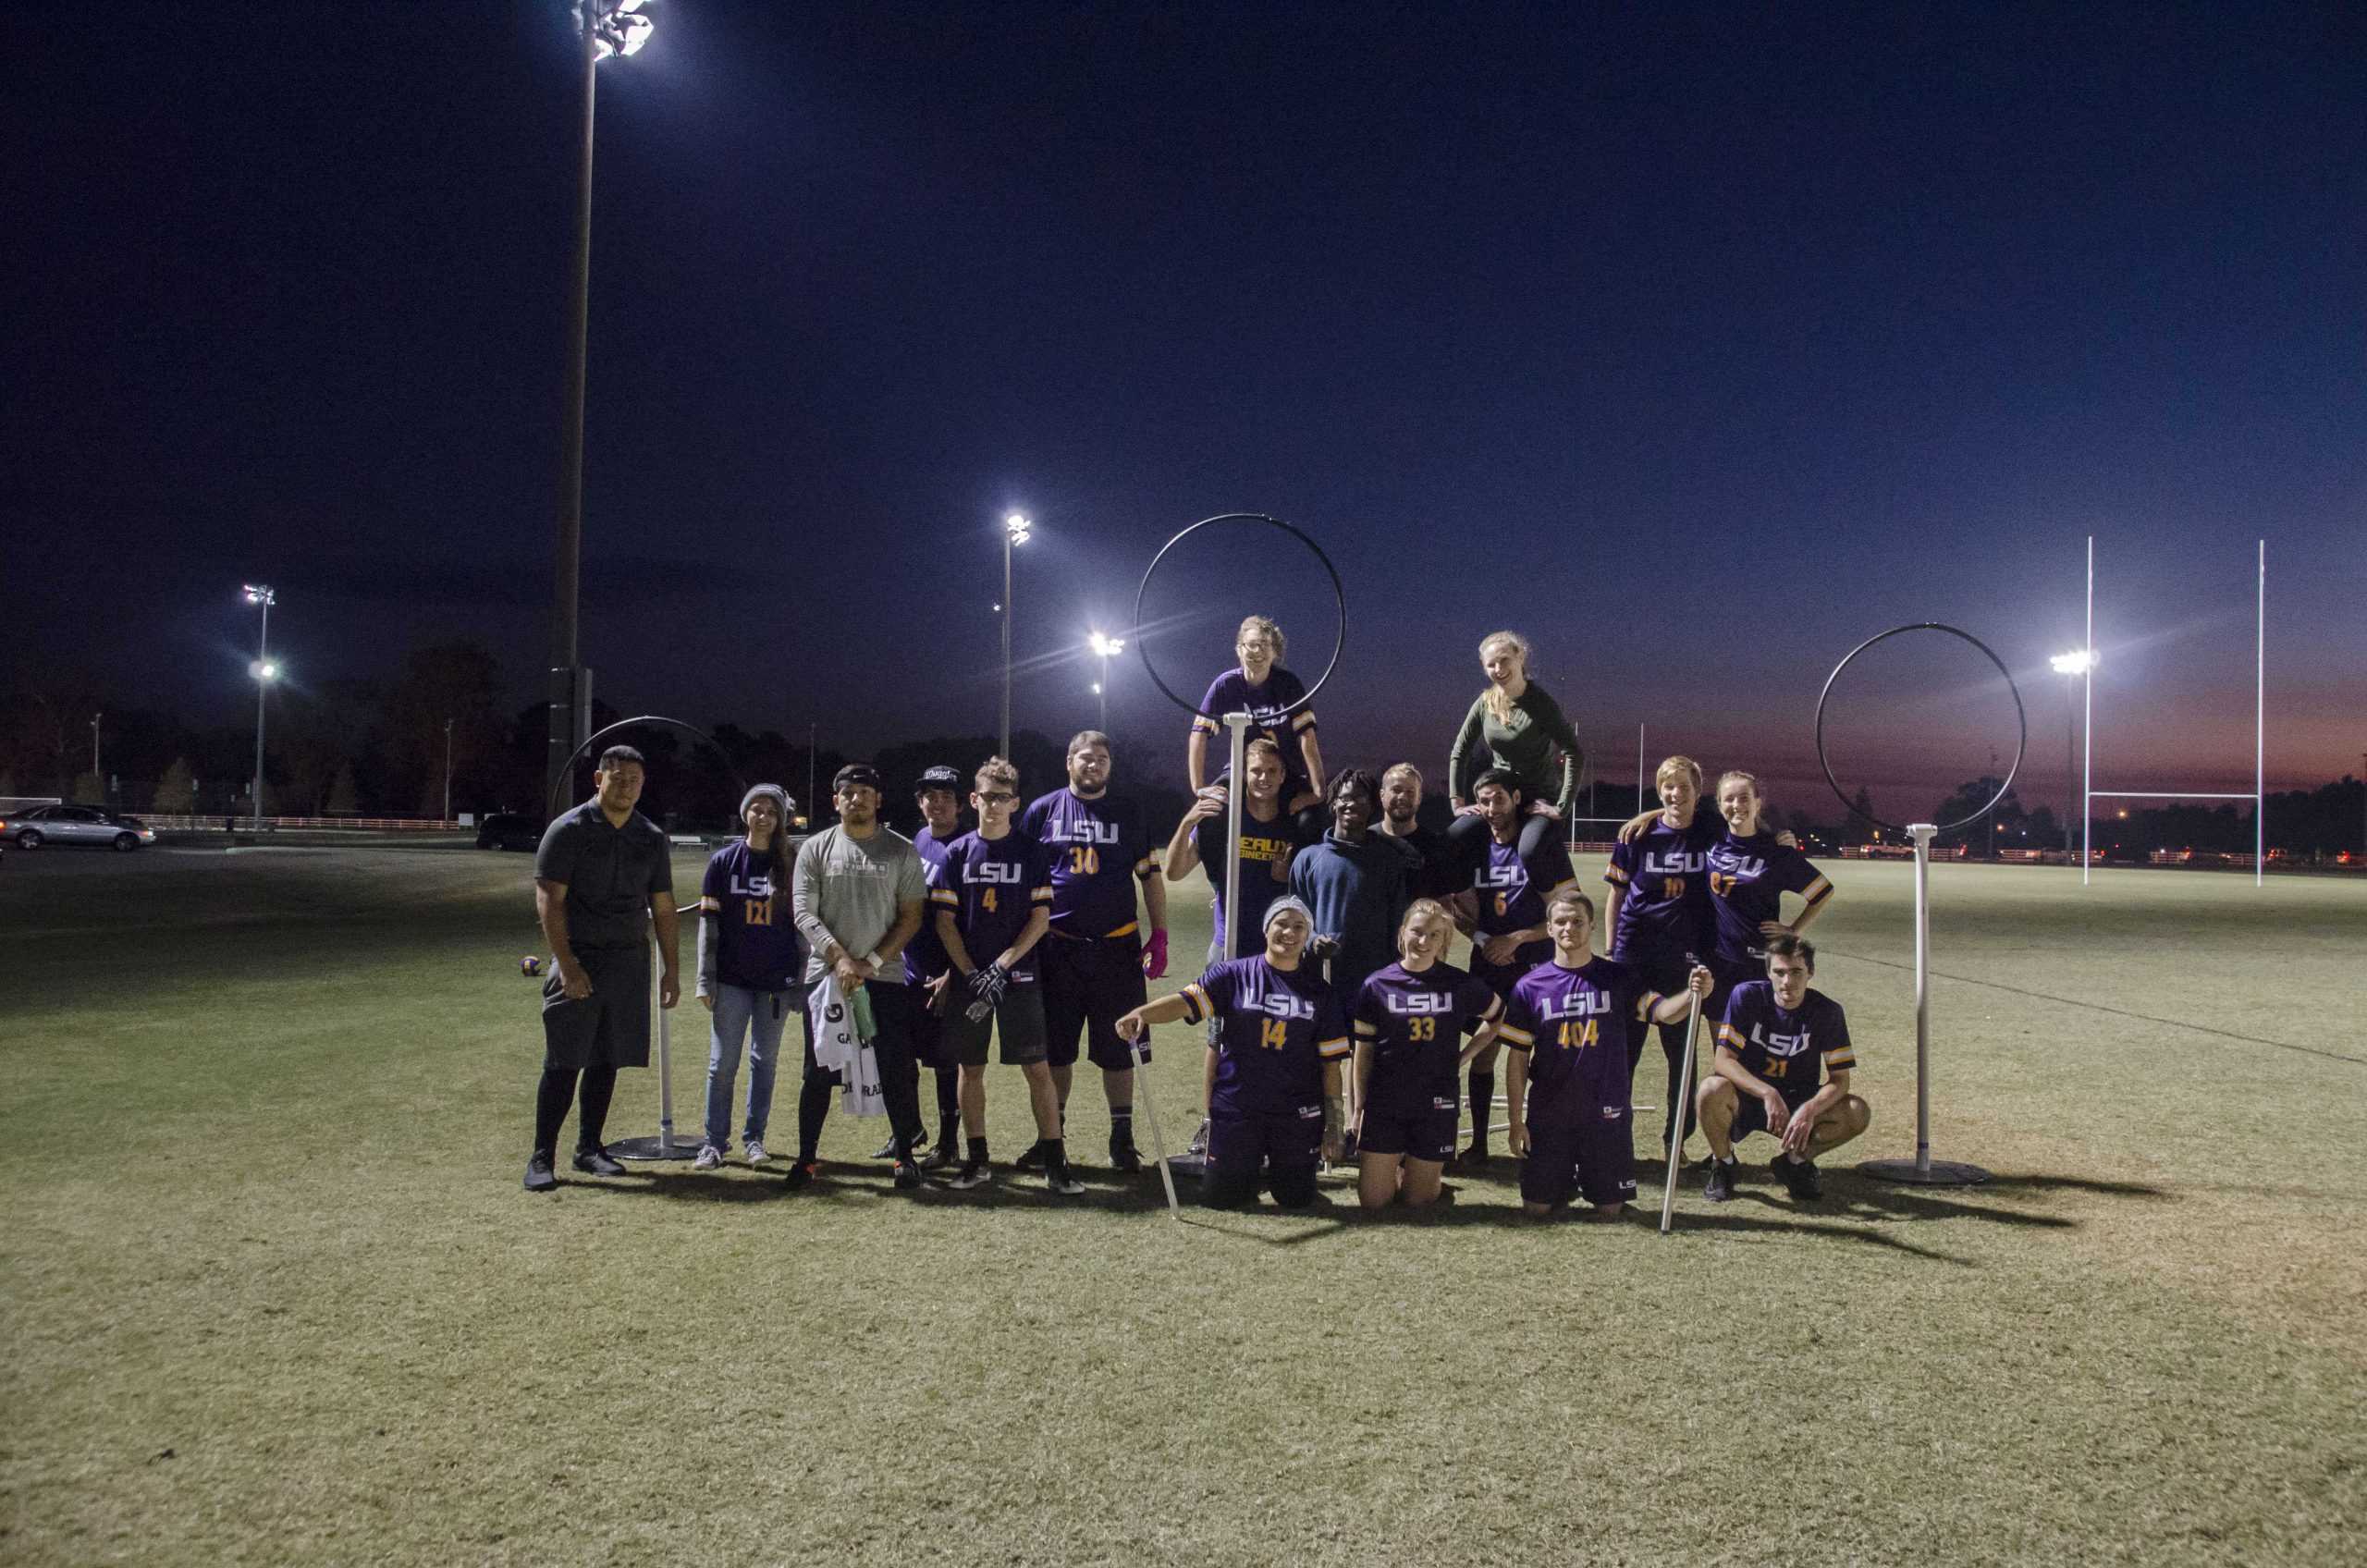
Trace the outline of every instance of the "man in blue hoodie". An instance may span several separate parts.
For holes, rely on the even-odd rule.
[[[1369,772],[1346,768],[1334,775],[1325,791],[1333,824],[1322,841],[1298,852],[1291,864],[1291,890],[1313,910],[1314,937],[1308,953],[1327,962],[1330,991],[1348,1017],[1367,978],[1396,961],[1395,933],[1411,898],[1412,882],[1418,867],[1416,854],[1399,839],[1371,830],[1380,815],[1380,788]],[[1349,1124],[1354,1126],[1358,1107],[1347,1106]]]

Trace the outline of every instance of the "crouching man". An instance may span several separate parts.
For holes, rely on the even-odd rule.
[[[1777,1135],[1782,1148],[1772,1167],[1797,1200],[1821,1197],[1821,1184],[1814,1158],[1861,1135],[1870,1123],[1868,1102],[1848,1091],[1854,1055],[1842,1007],[1810,985],[1816,948],[1803,937],[1782,935],[1768,939],[1766,980],[1739,983],[1733,990],[1719,1032],[1712,1072],[1698,1091],[1698,1114],[1714,1159],[1703,1194],[1711,1202],[1730,1200],[1738,1169],[1733,1145],[1756,1132]]]

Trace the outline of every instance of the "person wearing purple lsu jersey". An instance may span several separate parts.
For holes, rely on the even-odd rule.
[[[1085,1189],[1070,1173],[1061,1137],[1057,1097],[1047,1059],[1045,1006],[1034,955],[1049,926],[1053,892],[1043,846],[1012,827],[1019,774],[1010,762],[994,756],[976,771],[971,802],[980,827],[954,840],[930,876],[929,901],[950,969],[938,983],[938,996],[946,1011],[945,1031],[961,1063],[961,1108],[967,1142],[964,1159],[950,1185],[966,1191],[991,1179],[985,1116],[988,1035],[1000,1037],[1002,1062],[1023,1069],[1039,1136],[1033,1152],[1052,1193],[1073,1194]]]
[[[914,1058],[933,1069],[940,1134],[921,1162],[925,1170],[941,1169],[952,1163],[959,1145],[959,1062],[950,1047],[942,1016],[930,1004],[937,994],[931,984],[950,968],[933,918],[926,919],[904,950],[906,986],[912,996]],[[915,798],[924,824],[912,840],[926,873],[942,864],[947,848],[960,834],[961,776],[953,766],[937,764],[924,770],[918,781]],[[891,1159],[893,1140],[877,1158]]]
[[[746,791],[740,812],[747,831],[712,855],[703,879],[698,936],[696,995],[712,1016],[704,1138],[693,1163],[701,1170],[719,1169],[729,1149],[734,1084],[744,1045],[749,1069],[742,1145],[749,1166],[763,1166],[779,1051],[790,1017],[804,1010],[804,948],[782,896],[791,888],[794,863],[786,837],[794,804],[780,785],[761,782]]]
[[[1339,1158],[1344,1127],[1341,1065],[1349,1053],[1348,1033],[1329,986],[1303,957],[1314,923],[1304,901],[1285,894],[1267,910],[1264,952],[1214,965],[1180,991],[1135,1009],[1119,1021],[1120,1035],[1131,1042],[1158,1022],[1221,1020],[1221,1040],[1208,1048],[1204,1081],[1211,1126],[1201,1201],[1208,1207],[1232,1207],[1254,1203],[1262,1183],[1281,1208],[1299,1208],[1314,1202],[1319,1155]]]
[[[1318,786],[1326,777],[1312,707],[1293,707],[1307,694],[1302,680],[1279,662],[1285,656],[1286,641],[1276,621],[1255,614],[1243,620],[1236,636],[1237,667],[1221,673],[1210,683],[1187,739],[1187,778],[1196,794],[1208,782],[1208,739],[1224,732],[1220,719],[1208,717],[1245,711],[1253,716],[1246,738],[1266,738],[1277,743],[1284,757],[1283,809],[1292,816],[1294,842],[1308,843],[1319,839],[1325,827]]]
[[[1795,1199],[1814,1200],[1822,1194],[1814,1158],[1858,1137],[1870,1125],[1870,1107],[1848,1089],[1855,1060],[1845,1014],[1837,1003],[1808,985],[1814,969],[1815,946],[1798,936],[1778,935],[1767,940],[1767,978],[1735,986],[1719,1031],[1712,1074],[1701,1084],[1699,1098],[1700,1123],[1713,1152],[1703,1196],[1715,1203],[1731,1199],[1738,1167],[1732,1145],[1753,1132],[1778,1135],[1783,1148],[1772,1165]]]
[[[1545,921],[1549,901],[1576,881],[1564,842],[1550,835],[1526,855],[1520,781],[1507,770],[1490,769],[1476,778],[1471,791],[1489,832],[1483,856],[1472,873],[1471,887],[1455,896],[1460,925],[1472,939],[1472,976],[1501,997],[1507,997],[1515,983],[1553,953]],[[1489,1131],[1494,1104],[1496,1051],[1492,1044],[1472,1058],[1467,1086],[1474,1134],[1459,1163],[1483,1168],[1489,1160]]]
[[[1729,770],[1719,780],[1716,800],[1727,829],[1705,851],[1704,858],[1715,932],[1715,949],[1710,964],[1719,982],[1710,1006],[1722,1009],[1733,986],[1763,975],[1769,937],[1803,935],[1829,904],[1834,887],[1802,853],[1762,827],[1763,797],[1755,775]],[[1805,902],[1799,913],[1787,924],[1779,918],[1784,894],[1797,894]]]
[[[1518,981],[1507,1001],[1501,1034],[1513,1053],[1507,1071],[1508,1142],[1515,1155],[1527,1155],[1520,1180],[1524,1213],[1545,1217],[1582,1191],[1596,1219],[1615,1219],[1637,1191],[1633,1172],[1627,1034],[1646,1022],[1671,1023],[1711,989],[1712,976],[1698,965],[1687,976],[1686,988],[1670,997],[1651,989],[1633,969],[1591,952],[1594,909],[1591,900],[1573,887],[1557,893],[1547,910],[1554,956]]]
[[[1020,831],[1043,846],[1050,865],[1052,895],[1049,933],[1041,949],[1049,1060],[1062,1127],[1082,1035],[1088,1059],[1100,1071],[1110,1118],[1109,1152],[1114,1170],[1138,1171],[1142,1162],[1132,1133],[1134,1057],[1115,1031],[1116,1018],[1145,1001],[1147,980],[1164,976],[1167,967],[1166,891],[1137,801],[1108,791],[1113,761],[1108,735],[1086,729],[1073,736],[1066,752],[1067,786],[1036,799],[1026,809]],[[1150,931],[1146,944],[1136,912],[1136,884]],[[1020,1169],[1032,1169],[1038,1151],[1029,1151]]]
[[[1419,1209],[1438,1199],[1445,1162],[1453,1153],[1459,1113],[1459,1063],[1492,1045],[1503,1003],[1492,990],[1461,970],[1441,962],[1455,932],[1451,914],[1439,901],[1421,898],[1409,906],[1398,932],[1399,959],[1364,982],[1352,1015],[1358,1122],[1359,1203],[1367,1212],[1377,1212],[1396,1202]],[[1466,1031],[1476,1031],[1471,1046],[1460,1047]]]
[[[1725,829],[1716,814],[1699,810],[1702,779],[1699,764],[1680,754],[1663,760],[1654,777],[1662,809],[1643,819],[1645,827],[1632,835],[1623,830],[1603,876],[1609,888],[1604,920],[1611,929],[1610,956],[1637,971],[1648,984],[1666,993],[1680,986],[1691,966],[1714,951],[1715,927],[1707,879],[1706,852]],[[1662,1025],[1657,1029],[1667,1065],[1667,1097],[1662,1145],[1664,1155],[1673,1137],[1689,1137],[1696,1126],[1692,1084],[1682,1082],[1687,1023]],[[1645,1047],[1646,1033],[1631,1033],[1630,1079]],[[1682,1105],[1683,1129],[1676,1127]]]

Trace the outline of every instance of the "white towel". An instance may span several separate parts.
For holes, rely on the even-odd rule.
[[[848,1006],[834,976],[826,975],[808,996],[816,1066],[837,1072],[842,1090],[840,1108],[859,1117],[874,1117],[887,1114],[874,1047],[859,1036],[854,1010]]]

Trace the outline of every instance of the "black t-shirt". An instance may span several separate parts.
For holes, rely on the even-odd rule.
[[[636,811],[620,829],[608,823],[595,798],[555,819],[546,830],[535,857],[536,879],[566,886],[564,907],[570,945],[576,949],[637,948],[645,941],[651,896],[672,893],[670,849],[664,832]]]

